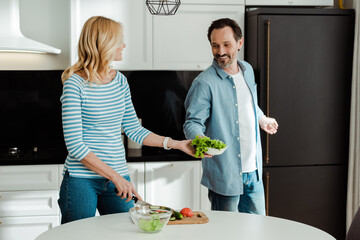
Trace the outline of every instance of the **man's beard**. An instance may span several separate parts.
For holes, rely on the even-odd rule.
[[[221,57],[218,53],[215,57],[216,60],[220,67],[224,69],[227,68],[233,64],[234,60],[235,59],[232,59],[230,55],[226,54],[221,55]],[[224,56],[227,56],[229,60],[229,62],[227,63],[223,62],[225,61],[220,58]]]

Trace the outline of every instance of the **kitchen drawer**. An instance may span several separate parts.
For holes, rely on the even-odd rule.
[[[21,166],[0,166],[0,191],[7,191],[30,190],[54,190],[58,189],[58,165],[25,165]]]
[[[59,225],[59,216],[44,216],[42,217],[6,217],[4,218],[0,217],[0,240],[33,240],[42,233],[46,231]]]
[[[57,203],[58,195],[58,190],[53,190],[51,191],[26,191],[4,192],[0,192],[0,217],[26,216],[54,215],[59,215],[59,208]]]

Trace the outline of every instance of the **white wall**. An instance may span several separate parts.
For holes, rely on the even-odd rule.
[[[62,53],[58,55],[48,54],[18,53],[0,53],[0,70],[62,70],[70,65],[69,47],[70,45],[70,0],[19,0],[20,10],[20,27],[23,35],[32,39],[51,46],[61,49]]]

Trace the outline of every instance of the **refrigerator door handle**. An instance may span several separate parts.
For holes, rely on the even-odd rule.
[[[270,101],[270,20],[269,18],[265,20],[266,30],[266,46],[267,50],[266,51],[266,62],[267,60],[266,67],[266,73],[267,91],[267,100],[266,104],[267,112],[267,116],[269,116],[270,112],[270,105],[269,107]],[[268,164],[269,164],[270,161],[269,156],[269,135],[270,134],[266,133],[266,150],[265,163]]]
[[[269,216],[269,199],[270,183],[270,173],[268,172],[266,172],[265,175],[266,180],[265,185],[265,200],[266,212],[266,216]]]

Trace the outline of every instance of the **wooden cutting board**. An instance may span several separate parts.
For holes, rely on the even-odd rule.
[[[202,212],[198,211],[193,211],[194,216],[190,217],[184,217],[183,219],[179,220],[170,221],[169,220],[168,225],[187,224],[201,224],[209,222],[209,220],[207,216]]]

